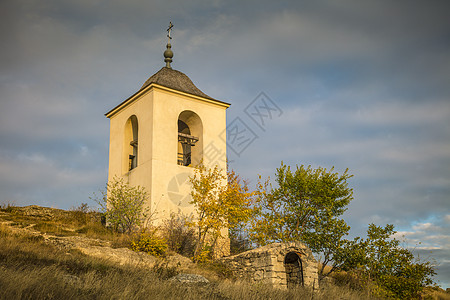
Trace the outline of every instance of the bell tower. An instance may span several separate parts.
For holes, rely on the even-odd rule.
[[[137,92],[105,114],[110,120],[110,137],[108,182],[116,176],[123,179],[131,185],[145,187],[150,196],[147,204],[154,216],[154,225],[159,224],[173,212],[189,215],[195,211],[191,203],[189,178],[193,173],[194,167],[202,161],[208,167],[218,166],[226,173],[226,145],[225,141],[226,111],[230,104],[215,99],[205,94],[195,86],[188,76],[179,71],[172,69],[171,31],[173,27],[171,23],[167,33],[168,41],[164,55],[166,65],[148,79]]]

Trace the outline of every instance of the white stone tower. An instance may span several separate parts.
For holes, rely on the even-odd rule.
[[[190,187],[188,179],[193,173],[193,167],[202,161],[207,166],[219,165],[226,173],[226,145],[225,141],[226,119],[226,109],[231,105],[212,98],[200,91],[185,74],[171,68],[173,54],[171,50],[170,37],[171,26],[169,27],[167,48],[164,54],[166,65],[148,79],[136,93],[105,114],[110,120],[110,137],[108,182],[116,176],[124,178],[126,182],[132,185],[145,187],[150,196],[148,206],[155,215],[154,224],[159,224],[173,212],[189,215],[193,212],[190,195]]]

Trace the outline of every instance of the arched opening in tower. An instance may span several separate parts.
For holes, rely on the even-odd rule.
[[[192,154],[191,147],[195,146],[195,144],[198,140],[198,138],[193,136],[188,125],[182,120],[178,120],[178,141],[179,145],[178,150],[178,164],[183,166],[187,166],[191,165],[192,161]]]
[[[186,111],[181,112],[178,118],[178,143],[177,160],[177,164],[183,166],[195,166],[199,164],[202,160],[203,154],[203,127],[202,122],[200,118],[195,112],[186,110]]]
[[[130,171],[138,166],[138,121],[136,116],[132,114],[128,119],[125,125],[123,154],[124,158],[124,173]]]

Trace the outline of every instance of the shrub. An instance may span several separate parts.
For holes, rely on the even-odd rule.
[[[242,231],[238,230],[231,229],[229,230],[230,246],[230,255],[234,255],[253,249],[251,241],[244,235],[243,236]]]
[[[353,290],[364,291],[366,290],[368,286],[368,282],[363,277],[361,273],[357,270],[354,270],[350,271],[338,271],[334,273],[333,274],[330,278],[333,278],[334,283],[339,286],[346,286],[351,289]]]
[[[5,203],[0,204],[0,210],[5,212],[10,213],[14,212],[16,208],[16,206],[8,202],[8,203],[5,204]]]
[[[213,248],[212,246],[208,244],[204,244],[204,245],[194,256],[193,260],[198,263],[208,263],[212,261],[213,253]]]
[[[187,217],[182,215],[178,215],[172,212],[169,219],[165,220],[163,225],[161,229],[162,233],[166,238],[168,246],[168,249],[177,253],[186,256],[191,257],[193,256],[196,243],[195,230],[189,226],[189,221]]]
[[[155,233],[151,233],[146,231],[141,231],[134,240],[131,241],[131,249],[134,251],[142,251],[154,256],[164,256],[166,252],[168,247],[166,241],[163,239],[158,237]]]
[[[148,198],[148,195],[145,188],[139,186],[135,187],[124,182],[122,178],[113,177],[115,178],[107,184],[106,190],[100,192],[102,196],[98,197],[94,194],[93,200],[97,202],[101,207],[105,214],[107,221],[115,231],[126,233],[131,233],[141,226],[145,220],[149,218],[145,204]]]
[[[80,206],[70,209],[70,215],[71,219],[79,225],[85,225],[91,222],[92,220],[91,211],[87,203],[82,203]]]

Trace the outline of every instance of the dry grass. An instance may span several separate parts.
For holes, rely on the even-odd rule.
[[[362,295],[337,287],[327,288],[315,293],[307,289],[279,290],[258,284],[236,283],[229,280],[212,281],[208,286],[187,286],[178,284],[165,280],[168,276],[159,270],[148,270],[126,267],[120,267],[103,260],[89,258],[75,251],[67,253],[44,243],[42,238],[22,233],[15,233],[8,227],[0,224],[0,284],[2,288],[0,292],[0,299],[148,299],[295,299],[323,299],[327,298],[354,299],[362,299]],[[209,270],[204,273],[213,272]]]
[[[450,300],[450,293],[447,292],[442,289],[438,288],[430,287],[426,287],[428,288],[425,288],[422,294],[422,298],[426,300]]]
[[[24,208],[8,205],[0,205],[0,211],[7,213],[2,215],[1,219],[12,222],[9,225],[22,228],[29,227],[39,232],[59,236],[84,236],[90,238],[106,240],[111,242],[112,247],[120,248],[129,246],[131,237],[129,235],[116,233],[104,226],[101,222],[101,217],[100,213],[83,208],[83,205],[78,208],[74,208],[68,211],[57,210],[53,210],[51,217],[47,216],[29,216],[24,214]]]
[[[76,251],[67,252],[45,243],[42,237],[20,231],[14,231],[8,226],[0,224],[0,299],[155,299],[266,299],[371,299],[365,290],[359,291],[349,287],[352,284],[344,274],[335,278],[342,286],[331,284],[323,284],[320,290],[315,292],[305,288],[285,290],[278,290],[262,284],[251,284],[244,282],[236,282],[232,280],[226,266],[219,264],[196,265],[187,272],[203,275],[212,282],[204,286],[186,286],[166,280],[177,271],[162,265],[152,269],[145,269],[119,266],[105,260],[88,257]],[[79,235],[111,241],[114,246],[121,247],[129,244],[130,236],[110,232],[100,222],[100,218],[89,212],[75,209],[48,219],[23,215],[12,206],[2,206],[0,210],[9,214],[2,214],[0,219],[11,221],[15,227],[31,227],[37,231],[59,235]],[[431,289],[425,294],[424,299],[450,299],[447,293]]]

